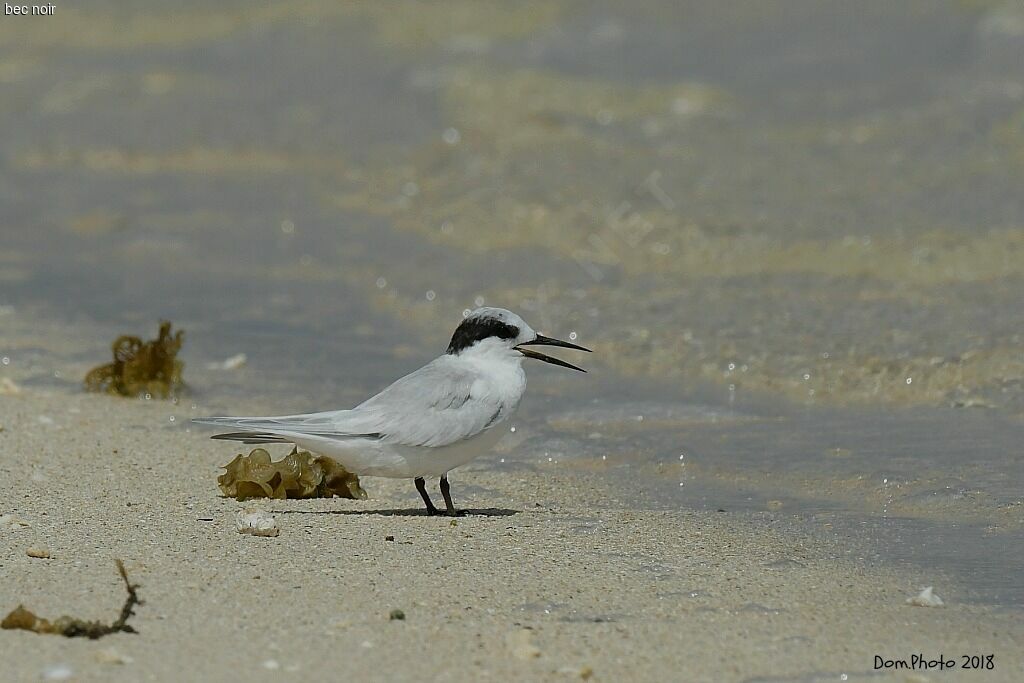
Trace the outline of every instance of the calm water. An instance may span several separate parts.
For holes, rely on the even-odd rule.
[[[51,323],[106,333],[96,338],[4,344],[15,368],[34,367],[25,383],[77,387],[47,370],[58,359],[102,358],[106,344],[121,331],[149,332],[163,316],[188,330],[186,376],[203,402],[229,407],[242,400],[295,411],[350,404],[437,354],[464,310],[484,302],[518,310],[537,327],[596,347],[586,377],[532,367],[532,390],[506,450],[478,466],[595,468],[621,481],[623,497],[645,506],[683,505],[736,510],[845,535],[859,556],[956,577],[955,598],[1021,606],[1024,590],[1007,569],[1024,565],[1024,297],[1024,34],[1024,12],[1015,3],[782,1],[652,3],[448,2],[424,11],[419,3],[333,3],[312,1],[286,4],[184,3],[170,13],[160,3],[93,3],[46,18],[0,19],[0,304]],[[204,372],[205,363],[245,351],[250,363],[238,373]]]

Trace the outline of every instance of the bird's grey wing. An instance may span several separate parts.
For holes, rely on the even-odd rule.
[[[502,419],[507,408],[493,383],[486,381],[476,373],[452,362],[450,356],[443,356],[397,381],[353,410],[362,422],[372,426],[385,443],[415,446],[438,447],[449,445],[478,434]]]
[[[443,356],[395,382],[378,394],[351,410],[268,417],[224,418],[197,418],[194,422],[231,428],[239,431],[216,436],[225,439],[267,443],[302,435],[334,439],[368,438],[401,445],[436,447],[445,446],[476,435],[499,421],[504,415],[505,408],[500,396],[491,383],[483,381],[477,374],[453,364],[448,356]]]
[[[209,417],[192,419],[195,423],[211,425],[239,430],[235,433],[219,435],[212,437],[233,440],[241,440],[254,443],[266,443],[281,440],[268,437],[280,432],[299,433],[315,436],[378,438],[380,435],[372,431],[365,420],[350,410],[340,410],[314,413],[257,417]]]

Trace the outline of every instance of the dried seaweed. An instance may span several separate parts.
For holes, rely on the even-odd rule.
[[[356,499],[365,499],[367,495],[360,485],[358,477],[344,468],[341,464],[327,456],[313,456],[310,452],[294,450],[280,461],[272,462],[270,454],[264,449],[256,448],[247,456],[240,454],[223,468],[227,471],[218,477],[219,486],[225,495],[239,500],[262,497],[280,499],[329,498],[335,496]]]
[[[62,616],[52,622],[37,616],[20,605],[8,614],[0,624],[0,628],[27,630],[42,634],[56,634],[68,637],[87,637],[91,639],[97,639],[103,636],[119,632],[130,633],[138,632],[126,622],[134,613],[134,607],[143,604],[136,593],[138,585],[130,583],[124,565],[120,560],[116,560],[117,569],[124,582],[127,592],[127,597],[119,616],[114,622],[108,625],[101,622],[85,620],[68,616]]]
[[[183,343],[183,330],[172,334],[170,321],[162,321],[157,339],[144,342],[138,337],[123,334],[112,343],[113,362],[95,367],[87,373],[84,383],[86,390],[130,397],[146,395],[166,398],[178,394],[184,387],[182,376],[184,364],[176,357]]]

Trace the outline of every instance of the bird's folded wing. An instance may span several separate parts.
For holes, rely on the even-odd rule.
[[[192,422],[235,429],[245,432],[270,434],[284,432],[307,434],[313,436],[379,438],[380,434],[369,429],[365,416],[360,416],[349,410],[340,410],[318,413],[256,417],[216,417],[194,418]]]
[[[402,378],[352,411],[379,433],[383,442],[403,445],[433,447],[446,446],[476,435],[488,428],[503,417],[503,403],[493,384],[485,381],[479,375],[446,365],[447,357],[443,357]]]
[[[397,381],[375,396],[351,410],[279,416],[238,418],[230,417],[198,418],[195,422],[226,427],[244,432],[308,436],[335,439],[371,438],[392,444],[415,446],[438,447],[449,445],[478,434],[502,418],[503,403],[493,386],[472,373],[447,367],[442,357]]]

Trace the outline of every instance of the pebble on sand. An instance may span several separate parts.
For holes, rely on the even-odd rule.
[[[21,393],[21,387],[13,380],[7,377],[0,378],[0,395],[17,395]]]
[[[55,681],[62,680],[68,680],[75,674],[69,665],[63,664],[49,665],[42,671],[42,678],[45,680],[51,680]]]
[[[45,559],[49,559],[51,556],[50,552],[44,548],[28,548],[26,551],[26,555],[33,558]]]
[[[14,531],[22,528],[31,526],[29,523],[11,514],[0,515],[0,530],[9,530]]]
[[[97,650],[94,657],[98,662],[106,664],[115,664],[122,665],[131,663],[134,661],[132,657],[122,654],[113,647]]]
[[[532,642],[533,636],[533,631],[526,629],[521,629],[508,634],[506,640],[506,644],[510,653],[518,659],[529,660],[539,657],[541,653],[540,649]]]

